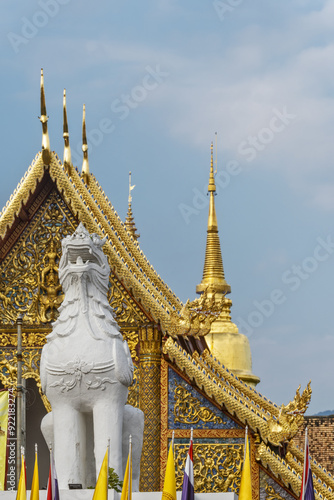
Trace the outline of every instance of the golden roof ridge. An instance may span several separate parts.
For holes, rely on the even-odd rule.
[[[183,306],[182,302],[163,280],[160,275],[156,271],[140,247],[139,242],[134,239],[131,234],[129,234],[123,222],[120,218],[112,204],[111,204],[102,188],[93,174],[91,174],[91,179],[94,180],[89,187],[95,198],[99,203],[105,215],[110,215],[114,217],[113,224],[118,234],[121,233],[123,241],[133,254],[138,262],[146,271],[146,273],[155,289],[158,284],[163,287],[167,302],[169,301],[172,304],[168,307],[172,309],[174,307],[178,310]],[[156,294],[159,291],[155,290]]]
[[[250,425],[254,432],[258,432],[263,440],[277,446],[292,439],[303,421],[302,415],[306,410],[310,397],[311,391],[309,383],[301,396],[298,388],[295,398],[287,406],[281,405],[277,416],[278,408],[274,406],[273,411],[264,406],[262,401],[246,386],[242,386],[241,382],[226,368],[221,367],[219,371],[212,369],[210,365],[195,352],[191,357],[179,345],[169,338],[165,344],[164,351],[169,357],[174,359],[177,365],[189,375],[191,373],[199,388],[204,390],[207,395],[226,407],[231,414],[236,413],[241,421]],[[295,411],[297,416],[287,421],[287,412]],[[225,398],[224,394],[232,396],[232,398]]]
[[[155,290],[152,290],[152,285],[143,275],[138,273],[138,268],[134,262],[132,270],[126,262],[129,253],[125,251],[126,243],[130,242],[130,236],[126,233],[128,241],[123,243],[116,237],[115,244],[110,238],[110,234],[111,225],[108,221],[104,212],[101,219],[101,208],[97,206],[98,201],[90,196],[87,198],[87,188],[84,184],[77,169],[73,169],[71,177],[67,175],[59,175],[59,172],[51,168],[50,175],[63,195],[68,205],[70,205],[76,216],[79,215],[82,222],[86,225],[88,230],[99,233],[104,236],[108,235],[108,245],[106,250],[111,256],[117,270],[117,274],[119,278],[124,280],[125,285],[132,289],[134,296],[138,298],[145,294],[151,316],[156,320],[161,320],[162,326],[166,324],[169,316],[169,311],[172,307],[168,299]],[[70,187],[75,190],[76,195],[67,196]],[[118,257],[118,264],[115,260],[115,252]],[[88,217],[90,217],[94,223],[93,227]],[[64,170],[61,171],[65,174]]]
[[[222,377],[223,377],[239,391],[244,394],[247,398],[256,404],[261,406],[263,410],[275,415],[277,418],[279,414],[279,408],[277,404],[271,401],[256,390],[256,389],[245,383],[240,379],[230,370],[223,365],[207,350],[202,353],[201,357],[214,373],[218,373]]]
[[[322,482],[326,484],[326,487],[331,489],[334,493],[334,478],[332,474],[321,466],[314,458],[310,457],[310,462],[312,470],[319,478]],[[298,471],[303,471],[304,455],[304,451],[300,449],[291,441],[288,446],[287,450],[291,455],[291,459],[288,453],[286,459],[289,464],[298,462]]]
[[[298,498],[299,496],[301,487],[303,466],[295,468],[296,463],[290,464],[291,460],[283,459],[262,442],[256,448],[257,459],[261,461],[262,465],[269,468],[276,478],[282,481],[288,489],[290,487]],[[322,482],[318,475],[318,471],[311,467],[313,472],[318,480],[314,484],[315,496],[316,500],[322,500],[326,499],[330,500],[334,500],[334,495],[332,489]]]
[[[170,359],[175,361],[176,365],[182,370],[186,372],[188,377],[196,382],[197,387],[204,391],[209,398],[214,400],[221,406],[225,406],[231,415],[237,415],[238,419],[246,425],[247,424],[254,430],[258,430],[261,436],[265,436],[268,434],[267,429],[268,425],[264,415],[260,414],[261,409],[254,409],[252,410],[248,407],[252,404],[248,400],[246,403],[240,393],[228,384],[222,379],[217,377],[215,373],[208,368],[203,366],[193,357],[186,353],[179,344],[168,338],[164,346],[164,353],[169,355]],[[228,399],[226,395],[232,396]]]
[[[22,207],[28,200],[30,196],[30,192],[34,191],[38,183],[43,177],[45,170],[45,164],[42,156],[42,152],[39,152],[36,156],[19,182],[17,186],[4,207],[3,208],[0,214],[0,237],[3,238],[8,229],[10,229],[15,219],[19,214]]]
[[[253,406],[249,400],[244,401],[238,389],[225,383],[206,363],[202,363],[198,353],[192,356],[185,352],[178,343],[169,338],[164,344],[163,351],[178,368],[185,373],[191,382],[195,382],[196,386],[220,406],[225,407],[230,414],[235,416],[242,422],[249,425],[253,432],[259,433],[263,441],[256,445],[256,454],[264,467],[268,466],[277,479],[281,479],[287,488],[290,484],[294,492],[298,496],[300,492],[301,482],[301,475],[298,471],[303,469],[295,461],[291,460],[288,454],[285,460],[281,458],[266,445],[266,435],[268,435],[268,426],[262,415],[256,414],[260,409]],[[313,464],[312,471],[317,477],[318,481],[315,485],[317,500],[329,499],[334,500],[332,486],[332,476],[323,470],[312,460]],[[295,452],[295,447],[289,442],[288,451]],[[227,369],[222,368],[225,372]]]

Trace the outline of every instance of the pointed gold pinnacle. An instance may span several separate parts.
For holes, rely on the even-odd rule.
[[[81,174],[84,179],[85,182],[88,186],[89,182],[89,173],[90,175],[89,169],[88,152],[88,148],[86,132],[86,118],[85,103],[83,106],[83,112],[82,133],[82,144],[83,158],[82,169]]]
[[[128,210],[126,219],[124,224],[127,230],[133,237],[137,241],[140,236],[141,235],[137,233],[137,229],[135,225],[134,219],[132,211],[132,197],[131,192],[134,188],[136,186],[131,184],[131,170],[129,173],[129,187],[128,206]]]
[[[69,140],[68,124],[67,119],[66,98],[66,89],[64,89],[63,98],[63,131],[64,145],[64,149],[63,162],[65,170],[69,173],[70,173],[72,165],[71,156],[71,152]]]
[[[213,292],[230,293],[231,289],[225,280],[222,257],[218,232],[218,226],[216,214],[214,196],[216,190],[213,167],[213,145],[211,142],[211,157],[209,181],[208,190],[210,198],[209,207],[205,260],[203,272],[203,277],[201,283],[196,288],[196,293],[202,293],[207,289]]]
[[[44,164],[49,165],[50,161],[50,143],[47,124],[48,118],[46,110],[45,98],[44,81],[43,69],[41,69],[40,93],[41,116],[39,118],[42,124],[42,155]]]

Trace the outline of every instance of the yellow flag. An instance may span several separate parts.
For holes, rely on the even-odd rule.
[[[5,480],[6,462],[7,440],[8,417],[9,395],[8,390],[4,390],[0,392],[0,490],[4,490]],[[12,426],[9,427],[12,428]]]
[[[244,462],[241,476],[241,480],[239,492],[239,500],[252,500],[251,476],[249,448],[248,437],[246,440],[246,450]]]
[[[173,447],[171,442],[169,449],[165,477],[163,491],[162,496],[162,500],[176,500],[176,488],[175,469],[174,460]]]
[[[130,447],[124,478],[121,496],[121,500],[132,500],[132,464],[131,447]]]
[[[37,451],[35,451],[35,460],[33,476],[31,490],[30,496],[30,500],[39,500],[39,477],[38,464]]]
[[[108,498],[108,448],[107,450],[104,459],[102,463],[98,478],[95,489],[93,497],[93,500],[107,500]]]
[[[21,457],[21,469],[18,487],[17,491],[16,500],[26,500],[26,486],[25,467],[25,462],[23,454]]]

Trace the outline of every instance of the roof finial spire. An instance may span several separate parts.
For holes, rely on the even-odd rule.
[[[71,154],[69,139],[68,124],[67,120],[66,99],[66,89],[64,89],[63,96],[63,131],[64,145],[64,149],[63,162],[66,173],[70,173],[72,165]]]
[[[47,124],[48,118],[46,110],[45,97],[44,84],[44,80],[43,69],[41,69],[41,73],[40,92],[41,115],[39,118],[42,124],[42,157],[45,164],[49,166],[50,160],[50,143]]]
[[[231,289],[225,280],[222,257],[218,232],[218,226],[216,214],[214,197],[216,189],[213,166],[213,144],[211,141],[211,153],[210,170],[208,190],[210,196],[206,247],[205,260],[203,272],[203,277],[201,283],[196,288],[196,293],[202,293],[208,288],[210,292],[230,293]]]
[[[129,188],[128,205],[128,209],[127,216],[125,220],[125,226],[127,230],[133,237],[136,241],[140,236],[141,235],[137,233],[137,228],[136,228],[132,212],[132,197],[131,192],[134,188],[136,186],[131,184],[131,170],[129,173]]]
[[[89,173],[90,175],[89,169],[88,152],[88,148],[86,132],[86,117],[85,104],[83,104],[83,112],[82,133],[82,144],[83,158],[82,169],[81,174],[84,179],[85,182],[88,186],[89,182]]]

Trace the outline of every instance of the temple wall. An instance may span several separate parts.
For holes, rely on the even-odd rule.
[[[309,445],[311,457],[323,466],[329,472],[334,476],[334,415],[330,416],[306,416],[304,424],[300,429],[293,441],[300,449],[304,450],[305,432],[306,425],[308,428],[308,433]]]

